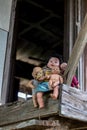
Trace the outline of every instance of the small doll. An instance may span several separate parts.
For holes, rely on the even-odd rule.
[[[35,90],[36,96],[35,94],[37,101],[37,102],[39,106],[39,108],[43,108],[44,106],[43,95],[45,92],[53,90],[53,94],[52,92],[51,96],[53,99],[57,99],[58,95],[59,88],[59,84],[63,82],[63,80],[61,76],[59,74],[59,69],[58,71],[60,64],[60,60],[56,57],[51,57],[48,62],[46,66],[42,68],[41,69],[41,70],[35,68],[34,71],[36,71],[32,73],[33,76],[36,81],[37,79],[38,83],[36,87],[35,86]],[[57,80],[56,79],[54,83],[53,81],[53,78],[55,78],[55,80],[57,76]]]
[[[36,87],[37,87],[39,83],[39,78],[41,82],[41,79],[42,81],[44,77],[43,72],[41,68],[42,67],[34,67],[32,74],[32,75],[34,79],[33,79],[29,81],[27,86],[31,88],[32,90],[32,98],[34,106],[35,107],[39,106],[38,105],[36,93]]]
[[[49,81],[49,89],[54,91],[53,92],[52,94],[51,92],[50,96],[54,99],[57,99],[59,94],[59,84],[62,84],[63,83],[63,79],[61,75],[60,74],[60,62],[59,58],[58,58],[54,56],[55,57],[50,57],[50,59],[49,59],[47,64],[43,69],[45,74],[47,78],[48,79],[49,79],[48,83]]]
[[[48,82],[42,82],[46,80],[46,75],[45,77],[44,72],[42,68],[40,67],[35,67],[33,70],[32,75],[34,79],[34,82],[37,81],[37,84],[33,84],[35,86],[32,86],[32,83],[31,81],[29,85],[32,87],[30,88],[34,88],[33,90],[33,94],[32,98],[33,96],[33,101],[34,107],[37,107],[38,104],[40,109],[44,107],[44,103],[43,96],[44,92],[50,91],[48,86]]]
[[[37,87],[35,89],[37,101],[38,104],[40,109],[43,108],[44,108],[44,104],[43,95],[45,92],[50,91],[48,83],[47,79],[48,81],[48,78],[45,74],[42,68],[40,69],[42,70],[38,70],[37,73],[36,80],[37,78],[38,83]]]
[[[76,76],[74,75],[72,79],[71,86],[71,87],[80,88],[80,86]],[[67,66],[67,63],[65,62],[60,65],[60,66],[62,74],[63,74]]]
[[[60,76],[60,71],[59,67],[54,68],[56,69],[52,69],[52,74],[50,75],[49,84],[50,89],[54,90],[52,91],[54,92],[49,95],[54,99],[57,99],[59,94],[59,85],[63,83],[63,79],[61,75]]]

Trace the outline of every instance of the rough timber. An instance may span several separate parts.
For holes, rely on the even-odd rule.
[[[0,107],[0,126],[1,130],[27,130],[36,129],[36,130],[48,128],[55,127],[60,128],[60,130],[62,130],[61,126],[62,127],[64,127],[64,130],[68,130],[69,129],[74,130],[73,127],[80,128],[83,127],[87,129],[87,94],[86,92],[82,92],[81,90],[73,88],[64,84],[63,84],[60,89],[60,93],[61,93],[58,100],[53,100],[48,96],[50,95],[45,95],[44,98],[45,104],[45,108],[43,109],[34,108],[32,103],[32,99],[29,100],[24,102],[15,102],[11,104],[4,105]],[[74,124],[75,120],[77,123],[78,124]],[[73,126],[72,125],[73,123]]]

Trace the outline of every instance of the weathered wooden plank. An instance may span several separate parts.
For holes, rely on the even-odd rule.
[[[13,104],[3,106],[0,107],[0,126],[2,126],[8,124],[19,122],[24,121],[30,119],[40,118],[55,114],[58,114],[58,100],[52,100],[51,98],[47,97],[44,98],[45,104],[45,108],[42,109],[36,108],[33,107],[32,99],[25,102],[22,102],[18,103],[18,102]]]
[[[84,20],[84,21],[82,25],[82,27],[77,38],[75,43],[70,57],[68,63],[67,69],[65,71],[64,76],[66,77],[67,75],[66,84],[70,85],[72,80],[73,75],[74,75],[79,61],[80,57],[82,54],[87,42],[87,13]]]
[[[7,40],[6,43],[7,41],[6,47],[5,58],[4,62],[5,66],[4,64],[3,75],[3,81],[1,93],[2,93],[1,96],[1,103],[4,104],[7,102],[8,102],[12,101],[13,95],[12,96],[13,92],[12,92],[13,90],[13,85],[11,81],[13,81],[14,77],[13,75],[15,74],[13,74],[14,70],[14,66],[15,58],[12,57],[15,57],[15,48],[16,44],[12,44],[16,42],[15,41],[15,39],[14,42],[12,41],[16,38],[13,38],[13,34],[17,34],[13,32],[15,32],[14,26],[15,18],[15,12],[17,0],[9,0],[10,3],[12,1],[10,16],[10,19],[9,23],[10,21],[9,26],[10,24],[9,29]],[[6,0],[7,4],[10,4],[7,2]],[[9,88],[9,92],[8,90]],[[4,4],[4,1],[3,2]]]
[[[59,119],[55,119],[49,120],[51,119],[45,120],[40,120],[34,119],[32,120],[28,120],[21,123],[17,123],[16,125],[16,123],[14,124],[1,127],[0,126],[0,130],[34,130],[32,129],[37,130],[54,130],[54,128],[60,130],[64,130],[62,129],[63,127],[64,129],[65,130],[68,130],[68,127],[67,122],[65,125],[64,121],[59,121]]]
[[[31,129],[35,128],[33,129],[41,129],[39,130],[43,129],[44,130],[45,128],[56,127],[54,126],[59,127],[60,127],[60,124],[58,120],[53,120],[55,121],[50,120],[46,121],[48,120],[42,120],[32,119],[34,120],[26,121],[25,122],[18,124],[15,128],[14,126],[13,130],[20,130],[21,128],[21,130],[25,128]]]
[[[73,119],[75,119],[83,121],[87,121],[87,92],[84,92],[78,89],[70,87],[71,86],[64,85],[61,87],[61,91],[60,104],[60,110],[59,115]]]

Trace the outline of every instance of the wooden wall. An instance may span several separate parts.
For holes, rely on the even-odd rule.
[[[87,44],[84,51],[84,90],[86,90],[87,92]],[[87,12],[87,0],[83,0],[82,3],[82,21],[84,19],[85,15]]]

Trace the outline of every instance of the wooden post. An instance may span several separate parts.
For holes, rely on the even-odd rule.
[[[73,75],[74,75],[79,61],[80,57],[82,54],[87,42],[87,13],[84,20],[84,21],[82,25],[82,27],[79,33],[75,43],[70,57],[68,63],[67,68],[64,74],[64,78],[65,77],[67,76],[66,80],[66,84],[70,85],[72,80]]]

